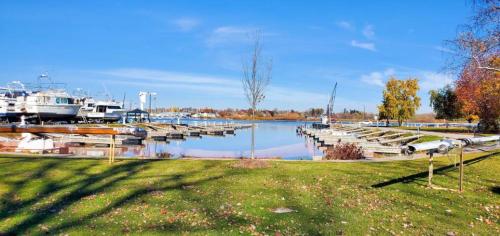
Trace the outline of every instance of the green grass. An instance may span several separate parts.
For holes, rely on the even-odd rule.
[[[453,192],[426,188],[427,160],[374,163],[293,162],[273,161],[268,169],[239,169],[231,167],[235,161],[179,160],[150,161],[128,160],[109,165],[103,160],[85,160],[73,159],[4,157],[0,159],[0,234],[37,235],[43,234],[96,235],[102,232],[109,235],[136,234],[161,235],[195,234],[199,235],[244,234],[261,234],[274,235],[277,231],[284,235],[333,235],[337,234],[356,235],[443,235],[450,231],[462,235],[498,235],[500,231],[499,223],[500,205],[500,152],[468,155],[465,171],[465,192],[461,194]],[[451,162],[452,158],[436,157],[434,183],[442,187],[456,188],[458,172]],[[278,207],[289,207],[297,212],[277,214],[270,211]]]
[[[442,127],[421,127],[420,130],[423,131],[441,132],[446,133],[469,133],[473,132],[469,129],[464,127],[448,127],[450,128]],[[408,130],[417,130],[417,127],[398,127],[399,129]]]

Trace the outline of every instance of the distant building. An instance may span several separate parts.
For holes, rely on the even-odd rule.
[[[194,118],[216,118],[219,116],[215,113],[202,112],[200,113],[196,113],[192,115],[190,115]]]

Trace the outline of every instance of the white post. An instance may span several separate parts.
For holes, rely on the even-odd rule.
[[[25,115],[22,115],[21,117],[21,121],[20,125],[23,126],[27,125],[26,124],[25,117]]]

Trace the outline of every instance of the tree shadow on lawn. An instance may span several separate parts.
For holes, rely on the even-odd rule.
[[[376,188],[380,188],[399,183],[410,183],[420,179],[425,178],[429,175],[429,171],[425,171],[419,173],[402,177],[383,182],[372,185],[371,187]],[[500,154],[500,152],[496,152],[492,153],[481,156],[471,159],[464,161],[465,166],[474,164],[496,155]],[[435,174],[440,174],[445,173],[452,170],[456,168],[457,167],[453,164],[449,165],[447,165],[433,170],[434,175]]]
[[[119,187],[128,187],[131,185],[120,186],[131,178],[141,178],[139,174],[151,168],[155,161],[121,161],[97,173],[87,174],[86,170],[94,165],[101,165],[103,164],[92,160],[87,164],[73,170],[71,174],[80,177],[76,180],[56,181],[47,178],[51,169],[63,168],[62,163],[68,164],[71,160],[53,160],[44,160],[44,164],[39,167],[31,174],[26,176],[21,180],[10,183],[12,189],[1,197],[3,202],[0,208],[0,222],[4,221],[11,217],[28,212],[28,216],[6,228],[0,235],[13,235],[26,234],[35,227],[51,219],[64,210],[89,196],[107,193],[107,189]],[[186,185],[196,185],[212,181],[228,175],[226,172],[218,175],[206,176],[195,181],[187,181],[187,179],[208,170],[214,166],[209,164],[193,170],[168,175],[148,176],[152,178],[156,177],[157,187],[146,184],[134,183],[131,192],[112,200],[111,204],[101,208],[95,207],[93,211],[81,217],[71,218],[51,226],[50,232],[59,232],[69,228],[85,225],[90,220],[111,212],[114,208],[122,206],[154,191],[165,191],[179,189]],[[16,193],[23,191],[28,191],[33,182],[43,180],[42,190],[30,198],[23,200],[17,200]],[[54,201],[44,205],[41,209],[31,210],[40,206],[44,198],[53,198],[55,194],[59,195]]]
[[[495,187],[491,187],[491,191],[496,194],[500,194],[500,186],[493,186]]]

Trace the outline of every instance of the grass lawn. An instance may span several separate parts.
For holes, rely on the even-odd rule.
[[[473,132],[469,129],[464,127],[448,127],[450,128],[442,127],[420,127],[420,130],[423,131],[444,132],[442,133],[471,133]],[[416,127],[397,127],[397,128],[405,130],[418,130],[418,128]]]
[[[119,161],[111,166],[102,160],[6,157],[0,158],[0,234],[36,235],[43,234],[96,235],[101,232],[110,235],[135,234],[181,234],[185,233],[205,235],[244,234],[293,235],[297,234],[316,235],[344,234],[349,235],[381,235],[396,234],[401,235],[430,234],[443,235],[452,231],[459,235],[500,235],[500,152],[468,155],[465,171],[465,191],[462,195],[454,192],[426,188],[427,163],[425,159],[409,161],[372,163],[297,162],[273,161],[267,169],[242,169],[233,167],[235,161],[181,160],[148,161],[134,160]],[[434,183],[442,187],[456,188],[458,172],[451,162],[454,158],[440,157],[436,161]],[[279,207],[286,207],[296,211],[279,215],[271,210]]]

